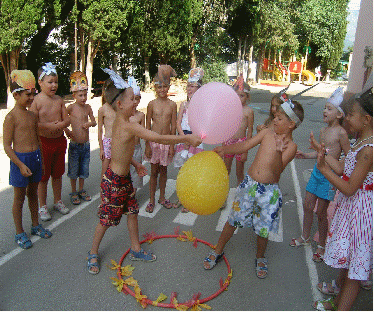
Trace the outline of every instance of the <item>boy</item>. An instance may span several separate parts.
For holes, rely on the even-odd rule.
[[[134,116],[130,116],[130,121],[136,122],[140,124],[141,126],[145,127],[145,114],[142,112],[136,109],[139,104],[141,99],[140,88],[137,84],[136,80],[131,76],[127,78],[129,84],[132,88],[134,93],[135,104],[136,106]],[[134,191],[136,193],[137,189],[143,187],[143,177],[138,175],[136,171],[135,166],[130,166],[130,174],[131,174]],[[133,161],[135,161],[141,164],[143,160],[141,155],[143,154],[142,149],[140,142],[140,138],[136,137],[133,157]]]
[[[58,84],[58,78],[55,66],[51,63],[47,63],[38,70],[38,82],[41,88],[41,92],[36,96],[30,109],[38,116],[38,131],[41,142],[41,147],[44,163],[44,170],[43,175],[38,187],[39,205],[40,203],[39,213],[41,220],[46,221],[50,220],[51,216],[48,211],[46,203],[47,199],[47,189],[49,177],[52,176],[52,186],[54,197],[54,209],[63,214],[69,213],[69,209],[64,204],[61,199],[62,177],[65,171],[65,156],[67,144],[63,129],[70,125],[70,120],[68,115],[62,98],[56,95]]]
[[[162,135],[167,134],[176,134],[177,105],[168,98],[167,94],[170,87],[170,77],[175,77],[176,75],[175,71],[168,65],[160,65],[154,81],[157,97],[155,100],[150,101],[147,108],[146,121],[146,127],[148,130],[152,130]],[[174,155],[174,146],[165,145],[153,142],[146,142],[145,147],[145,153],[146,159],[150,161],[151,165],[150,188],[150,201],[146,208],[147,212],[152,213],[155,206],[155,195],[158,175],[160,175],[159,182],[160,196],[158,202],[164,207],[169,209],[176,205],[173,205],[169,200],[165,198],[165,193],[167,178],[167,165],[171,162]]]
[[[233,87],[240,99],[241,103],[243,107],[243,118],[239,128],[235,135],[229,140],[222,145],[224,146],[229,145],[244,141],[248,138],[252,137],[254,118],[254,112],[247,104],[250,100],[250,86],[244,82],[243,76],[241,74],[238,78]],[[244,165],[247,158],[247,152],[235,155],[233,154],[224,154],[224,161],[228,171],[230,175],[232,163],[235,156],[236,160],[236,166],[237,186],[244,178]]]
[[[212,269],[223,256],[223,248],[230,239],[237,227],[253,227],[257,235],[256,272],[257,278],[265,278],[267,274],[267,260],[264,256],[268,240],[269,232],[278,232],[279,222],[279,211],[282,205],[282,196],[278,184],[281,174],[287,165],[295,156],[297,147],[292,138],[292,133],[296,127],[300,125],[304,117],[303,107],[297,102],[287,101],[281,105],[274,120],[274,129],[265,129],[252,138],[248,138],[243,142],[215,148],[216,152],[222,156],[227,153],[236,154],[241,154],[260,144],[254,160],[250,167],[246,176],[237,189],[231,212],[222,232],[215,250],[210,253],[204,261],[204,269]]]
[[[88,254],[87,270],[92,274],[98,274],[100,269],[98,261],[98,249],[101,241],[106,231],[109,227],[118,225],[123,214],[127,214],[127,222],[131,242],[130,257],[131,260],[153,261],[157,258],[150,253],[146,253],[140,246],[139,239],[137,216],[139,209],[135,196],[131,182],[130,167],[131,164],[135,165],[139,174],[144,175],[145,171],[145,167],[137,162],[132,162],[136,137],[151,141],[155,141],[161,144],[174,144],[182,142],[196,146],[201,143],[201,139],[194,135],[181,136],[171,135],[161,135],[157,133],[146,129],[136,122],[131,122],[130,117],[134,114],[136,106],[134,99],[134,94],[132,88],[119,76],[111,70],[105,69],[104,71],[110,74],[113,84],[109,85],[106,91],[107,98],[116,112],[116,115],[112,130],[112,142],[111,163],[103,177],[101,184],[101,197],[102,201],[99,212],[100,220],[96,227],[92,247]]]
[[[96,122],[90,105],[86,104],[87,98],[87,88],[88,90],[87,78],[81,71],[75,71],[70,78],[70,89],[73,94],[75,102],[67,107],[67,112],[70,117],[72,131],[67,128],[63,129],[70,140],[68,154],[68,176],[71,182],[71,188],[70,199],[72,204],[77,205],[81,203],[81,200],[90,202],[91,198],[84,189],[84,180],[88,178],[89,174],[90,151],[89,132],[89,127],[96,127]],[[76,190],[76,181],[79,176],[79,191]],[[90,121],[87,120],[89,116]]]
[[[323,258],[328,227],[327,210],[330,202],[334,199],[335,193],[335,189],[325,177],[320,172],[315,165],[312,173],[306,188],[306,192],[304,204],[303,230],[301,235],[298,239],[293,238],[290,243],[291,247],[296,247],[310,244],[310,233],[313,221],[313,211],[317,202],[318,229],[319,235],[319,243],[316,251],[313,255],[313,261],[318,262],[322,262]],[[320,130],[320,143],[324,143],[328,152],[334,159],[338,160],[343,150],[346,156],[350,148],[350,143],[347,133],[341,125],[344,117],[344,112],[340,106],[343,100],[344,88],[338,87],[327,101],[323,113],[323,120],[328,126]],[[295,158],[308,159],[317,158],[317,152],[305,153],[298,151]]]
[[[30,70],[13,70],[10,76],[10,89],[15,99],[15,107],[6,115],[3,126],[3,143],[4,149],[11,162],[10,166],[9,183],[14,189],[14,199],[12,212],[16,230],[15,240],[21,248],[27,249],[32,247],[32,243],[23,228],[22,223],[22,210],[25,196],[27,194],[32,223],[31,235],[37,235],[43,238],[48,238],[53,235],[48,229],[44,229],[38,222],[38,203],[37,188],[42,175],[42,160],[40,150],[40,143],[37,131],[37,119],[36,115],[28,110],[34,100],[35,88],[35,79]]]

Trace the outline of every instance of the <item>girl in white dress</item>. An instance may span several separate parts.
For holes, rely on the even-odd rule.
[[[317,167],[322,173],[340,192],[337,202],[337,208],[328,235],[324,260],[327,265],[340,269],[341,290],[336,297],[315,302],[313,306],[319,310],[350,310],[360,289],[360,281],[368,280],[373,264],[373,180],[373,121],[372,117],[373,103],[372,87],[358,98],[349,100],[348,113],[346,119],[351,131],[358,134],[357,140],[343,160],[339,162],[335,160],[330,156],[325,156],[325,148],[315,141],[311,143],[318,152],[318,158]]]

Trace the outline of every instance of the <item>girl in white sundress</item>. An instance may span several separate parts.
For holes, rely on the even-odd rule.
[[[368,279],[373,267],[373,184],[373,121],[372,117],[373,103],[372,87],[356,99],[352,98],[348,103],[348,112],[346,121],[352,132],[357,132],[358,136],[356,143],[352,146],[345,159],[339,162],[335,160],[330,156],[325,156],[325,148],[312,139],[312,144],[318,152],[318,158],[317,167],[322,173],[340,192],[337,202],[337,208],[328,235],[324,260],[327,265],[340,269],[341,289],[337,296],[326,300],[316,301],[313,306],[319,310],[350,310],[360,289],[360,282]]]

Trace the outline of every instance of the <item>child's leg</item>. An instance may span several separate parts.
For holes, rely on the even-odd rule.
[[[71,185],[71,189],[72,193],[75,193],[76,191],[76,183],[77,179],[70,179]]]
[[[233,157],[224,157],[224,162],[228,171],[228,175],[230,175],[232,165],[233,159]]]
[[[265,252],[267,247],[268,239],[269,238],[264,238],[257,235],[257,249],[256,258],[264,258]]]
[[[95,229],[94,237],[92,247],[90,251],[90,254],[93,255],[93,254],[97,255],[100,244],[106,232],[106,230],[110,227],[108,226],[104,226],[99,223],[101,222],[99,222]],[[90,271],[95,272],[99,272],[99,267],[92,266],[90,269]],[[95,258],[90,259],[90,263],[97,263],[99,259]]]
[[[42,207],[46,205],[47,203],[47,193],[48,181],[40,181],[38,187],[38,192],[39,206]]]
[[[54,197],[54,202],[55,204],[61,200],[62,184],[62,177],[57,178],[53,178],[52,176],[52,186]]]
[[[159,172],[159,164],[151,164],[151,168],[150,185],[150,203],[155,204],[155,194],[157,186],[157,180]]]
[[[79,179],[79,191],[82,191],[84,188],[84,180],[86,179],[80,178]]]
[[[129,233],[131,244],[131,249],[136,252],[139,252],[141,248],[139,240],[138,221],[137,216],[139,215],[135,214],[131,214],[127,215],[127,225]]]
[[[39,183],[29,183],[26,192],[28,199],[28,203],[31,216],[32,224],[33,228],[39,224],[38,215],[38,197],[37,192]]]
[[[327,211],[330,201],[324,199],[318,198],[317,209],[318,224],[319,240],[319,244],[320,246],[325,247],[326,240],[328,228]],[[324,254],[324,249],[322,248],[317,248],[316,253],[318,253],[322,255]]]
[[[236,171],[237,181],[237,185],[239,185],[244,179],[244,166],[245,162],[236,160]]]
[[[24,230],[22,224],[22,210],[25,197],[26,193],[26,187],[13,187],[14,191],[14,198],[13,202],[12,211],[14,223],[15,224],[16,234],[20,234],[24,232]]]
[[[236,229],[236,227],[232,226],[227,222],[226,222],[224,227],[222,231],[215,249],[216,254],[222,254],[224,248],[227,243],[231,238]],[[204,262],[204,267],[207,269],[211,268],[210,267],[209,262],[205,261]],[[214,255],[210,255],[209,257],[211,260],[215,260],[215,259]]]
[[[159,183],[160,194],[159,199],[160,201],[164,201],[165,199],[165,193],[167,178],[167,167],[165,166],[161,166],[160,164],[159,169],[160,174]]]

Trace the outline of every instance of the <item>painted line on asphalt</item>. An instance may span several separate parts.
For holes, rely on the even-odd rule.
[[[61,217],[57,220],[46,227],[50,230],[52,230],[62,223],[66,221],[71,218],[84,209],[94,201],[100,198],[100,193],[98,193],[93,196],[91,201],[85,202],[78,207],[72,210],[67,214]],[[1,266],[9,261],[14,257],[21,253],[21,252],[25,250],[20,247],[17,247],[17,248],[6,254],[0,258],[0,266]],[[42,238],[38,236],[33,236],[29,238],[31,240],[33,244]]]
[[[317,290],[316,286],[318,282],[318,274],[316,266],[312,259],[313,253],[311,245],[306,245],[308,246],[304,246],[305,250],[306,263],[308,268],[311,287],[313,299],[313,303],[318,300],[322,300],[323,298],[322,294]],[[303,229],[303,214],[304,216],[303,207],[303,203],[301,195],[301,191],[296,169],[295,166],[294,160],[292,160],[291,163],[292,179],[293,177],[294,186],[297,202],[297,209],[299,218],[300,228]]]

